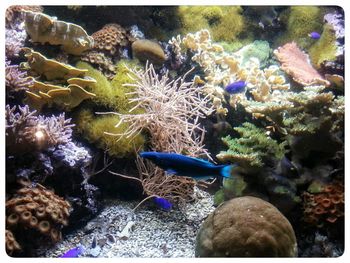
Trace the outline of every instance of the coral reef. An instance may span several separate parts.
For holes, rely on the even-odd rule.
[[[36,52],[28,48],[23,48],[28,62],[24,62],[20,64],[21,68],[28,71],[30,75],[35,76],[39,75],[45,82],[38,81],[38,78],[34,79],[32,77],[33,84],[28,86],[29,90],[26,91],[28,104],[37,109],[37,110],[41,110],[44,105],[48,105],[50,107],[57,105],[62,108],[69,110],[79,105],[83,100],[95,97],[96,95],[85,90],[85,88],[95,82],[95,80],[91,78],[82,78],[86,74],[87,70],[79,69],[66,64],[60,63],[52,59],[48,59],[38,52]],[[65,87],[56,84],[64,84],[66,83],[69,85]]]
[[[307,223],[321,227],[326,223],[334,224],[338,220],[344,217],[344,184],[341,182],[335,182],[324,185],[319,192],[315,193],[304,192],[303,195],[304,202],[303,205],[304,213],[303,220]]]
[[[209,215],[202,225],[197,235],[196,252],[196,257],[293,257],[297,256],[297,245],[294,231],[289,221],[279,212],[277,208],[267,202],[255,197],[246,196],[232,199],[219,206],[213,213]]]
[[[25,28],[28,34],[33,42],[38,42],[42,44],[48,43],[52,45],[61,45],[64,51],[70,54],[79,55],[85,51],[93,47],[93,38],[89,36],[83,28],[77,25],[63,21],[57,20],[45,14],[36,12],[29,11],[25,11]]]
[[[281,69],[285,71],[285,72],[293,77],[293,80],[305,86],[310,85],[324,85],[328,86],[330,84],[327,80],[323,79],[321,75],[310,65],[308,56],[300,50],[295,42],[290,42],[292,43],[288,43],[274,51],[274,53],[277,58],[281,63]]]
[[[230,148],[225,152],[220,152],[216,157],[222,162],[226,162],[237,163],[243,167],[262,167],[274,160],[280,160],[284,156],[285,152],[285,143],[280,144],[276,141],[266,134],[264,129],[256,127],[253,123],[246,122],[242,124],[242,127],[233,128],[240,134],[239,138],[232,138],[229,136],[222,138],[223,142]]]
[[[148,61],[153,64],[162,64],[164,63],[166,59],[165,54],[161,46],[157,43],[156,42],[145,39],[140,39],[133,42],[132,47],[133,56],[134,56],[140,60],[140,61],[144,62]]]
[[[51,191],[47,190],[44,186],[38,184],[34,187],[24,187],[18,190],[16,196],[6,201],[6,228],[12,231],[22,246],[27,244],[21,244],[21,241],[30,235],[38,233],[49,237],[54,242],[61,240],[61,230],[63,226],[67,226],[71,207],[69,203],[62,198],[56,195]],[[34,232],[31,231],[32,228]]]
[[[242,14],[242,8],[239,6],[231,6],[227,7],[221,6],[179,6],[177,12],[181,25],[181,33],[184,34],[194,32],[205,28],[209,30],[214,40],[219,41],[227,41],[232,42],[239,41],[238,36],[244,31],[245,27],[245,20]]]
[[[72,128],[75,124],[70,124],[70,119],[65,119],[65,114],[63,113],[58,116],[46,117],[40,115],[36,116],[34,115],[36,111],[30,111],[27,105],[23,107],[19,106],[18,108],[19,112],[16,112],[17,106],[10,107],[8,104],[6,107],[6,149],[10,152],[19,154],[23,154],[23,151],[40,150],[56,145],[69,142],[71,140]]]

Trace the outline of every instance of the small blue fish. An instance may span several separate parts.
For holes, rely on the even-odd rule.
[[[230,178],[231,174],[231,170],[236,166],[230,165],[217,165],[213,164],[208,161],[202,159],[190,157],[179,154],[173,153],[151,152],[140,152],[140,157],[148,159],[161,168],[165,170],[170,174],[175,174],[179,176],[185,176],[194,178],[196,180],[205,180],[210,179],[216,176],[220,176]]]
[[[83,254],[84,248],[83,246],[79,246],[69,250],[61,256],[59,257],[62,258],[74,258],[78,257],[82,252]]]
[[[163,209],[167,211],[171,210],[172,206],[172,205],[169,201],[164,198],[158,197],[154,197],[154,202]]]
[[[311,32],[310,34],[309,32],[309,37],[313,39],[319,39],[320,38],[320,34],[317,32]]]
[[[225,87],[225,91],[229,93],[230,94],[235,94],[240,93],[245,91],[246,83],[245,81],[237,81],[232,83],[231,83]]]

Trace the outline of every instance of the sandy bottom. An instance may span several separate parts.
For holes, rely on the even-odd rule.
[[[106,200],[104,208],[100,213],[83,228],[76,231],[64,237],[64,239],[54,247],[48,250],[43,251],[40,256],[45,257],[59,257],[70,249],[82,245],[84,250],[79,257],[104,257],[108,258],[113,257],[145,257],[149,258],[156,257],[160,258],[165,257],[194,257],[196,235],[203,220],[215,209],[213,205],[213,196],[196,188],[195,193],[196,200],[194,202],[182,205],[169,211],[163,211],[154,206],[151,206],[146,204],[142,205],[134,212],[132,210],[139,202],[128,202],[117,200]]]

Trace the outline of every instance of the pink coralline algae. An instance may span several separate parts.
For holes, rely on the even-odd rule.
[[[293,80],[305,86],[310,85],[325,85],[327,86],[331,84],[321,76],[311,65],[309,61],[308,55],[301,51],[295,42],[291,42],[286,44],[273,51],[275,55],[281,64],[281,69],[291,76],[292,76]]]

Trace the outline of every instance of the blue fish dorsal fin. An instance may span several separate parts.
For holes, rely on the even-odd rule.
[[[176,175],[177,174],[176,170],[172,169],[167,169],[166,172],[167,174],[172,175]]]
[[[210,166],[214,166],[216,165],[206,160],[198,158],[192,157],[187,156],[187,158],[189,158],[194,161],[204,165],[204,164]]]

